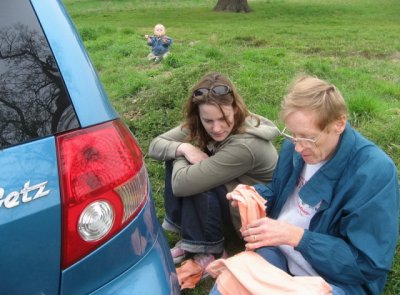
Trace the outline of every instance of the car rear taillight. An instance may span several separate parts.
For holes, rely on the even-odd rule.
[[[96,126],[67,133],[56,137],[60,175],[61,180],[63,231],[62,267],[66,268],[94,250],[112,237],[134,218],[144,205],[148,197],[148,178],[141,150],[129,130],[120,120],[117,120]]]

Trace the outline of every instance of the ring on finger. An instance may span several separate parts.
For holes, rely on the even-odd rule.
[[[257,240],[257,236],[255,235],[253,235],[253,241],[255,242]]]

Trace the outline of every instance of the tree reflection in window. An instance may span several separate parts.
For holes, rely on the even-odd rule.
[[[0,149],[5,147],[70,129],[77,128],[79,125],[55,61],[48,44],[42,33],[18,22],[12,26],[0,28]]]

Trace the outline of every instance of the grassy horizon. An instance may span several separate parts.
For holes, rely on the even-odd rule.
[[[207,72],[218,71],[226,75],[232,80],[251,111],[267,117],[281,127],[283,123],[278,120],[279,104],[291,81],[302,72],[317,76],[335,84],[345,97],[349,110],[349,120],[354,127],[384,150],[400,168],[400,45],[400,2],[396,0],[331,0],[248,0],[252,13],[235,13],[212,12],[217,0],[120,0],[116,1],[96,0],[62,0],[76,25],[113,105],[135,135],[145,154],[152,139],[181,122],[182,106],[188,94],[189,88]],[[151,34],[156,23],[164,23],[168,34],[174,41],[168,58],[158,65],[150,62],[145,58],[150,51],[144,39],[144,34]],[[163,197],[164,171],[162,163],[146,158],[159,220],[163,217]],[[399,246],[384,294],[389,295],[400,294],[400,254]],[[185,294],[207,294],[212,283],[209,279],[193,291],[185,291]],[[167,236],[171,244],[176,241],[177,237]],[[275,143],[278,148],[281,142],[279,138]]]

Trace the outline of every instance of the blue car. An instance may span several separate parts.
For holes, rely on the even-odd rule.
[[[151,190],[142,152],[135,138],[111,106],[84,47],[62,3],[56,0],[0,0],[0,294],[47,294],[179,294],[180,290],[169,248],[156,216]]]

